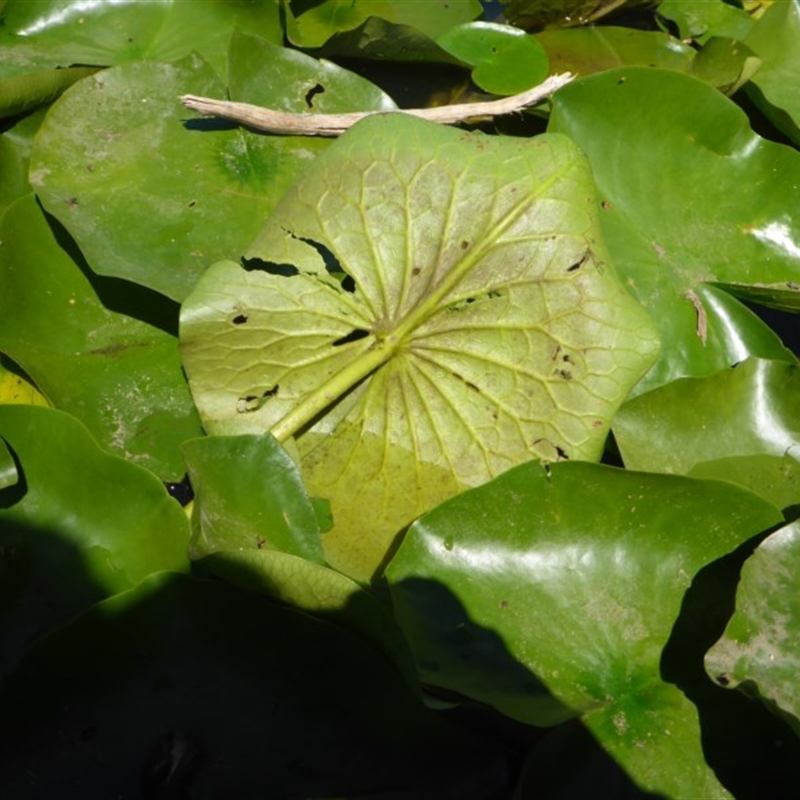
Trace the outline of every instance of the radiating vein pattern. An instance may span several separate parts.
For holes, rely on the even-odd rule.
[[[210,433],[272,431],[281,439],[294,438],[308,490],[331,500],[335,525],[326,536],[326,557],[335,566],[360,580],[370,578],[398,530],[418,515],[466,487],[477,485],[524,460],[598,459],[615,410],[656,357],[657,343],[649,318],[620,286],[600,240],[591,175],[583,158],[568,138],[556,135],[523,140],[466,133],[399,116],[362,121],[320,156],[279,204],[245,257],[257,263],[289,266],[281,269],[243,269],[233,261],[212,266],[183,308],[182,347],[190,386]]]

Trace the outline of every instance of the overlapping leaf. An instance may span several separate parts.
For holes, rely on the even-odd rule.
[[[718,684],[761,696],[777,713],[781,714],[800,737],[800,595],[798,580],[800,573],[800,523],[795,522],[773,533],[762,542],[743,567],[741,582],[737,592],[736,610],[724,634],[706,655],[706,667],[710,675]]]
[[[669,797],[728,797],[704,757],[697,711],[681,690],[661,677],[665,651],[688,588],[701,568],[722,557],[750,538],[782,520],[778,509],[745,490],[720,482],[636,473],[591,464],[571,463],[544,467],[527,463],[442,505],[413,524],[386,571],[398,620],[409,640],[423,681],[488,702],[512,717],[545,726],[579,714],[597,739],[644,789]],[[689,623],[693,638],[706,622],[693,616]],[[676,648],[682,661],[688,658],[685,645]]]
[[[100,600],[131,587],[151,573],[164,569],[179,570],[188,568],[186,549],[190,532],[186,516],[157,479],[147,471],[102,451],[83,425],[69,415],[47,408],[17,405],[0,405],[0,432],[19,465],[18,481],[0,491],[0,564],[4,578],[2,671],[5,675],[35,638],[57,627]]]
[[[601,199],[603,232],[615,264],[631,290],[657,321],[663,344],[661,359],[638,389],[644,391],[678,377],[708,375],[753,355],[763,358],[792,359],[769,328],[715,285],[758,302],[789,308],[800,308],[800,220],[791,212],[800,205],[800,153],[756,136],[740,108],[701,81],[671,71],[631,67],[612,70],[572,82],[554,97],[550,129],[569,134],[589,157]]]
[[[272,432],[282,441],[294,436],[309,493],[331,500],[335,527],[325,535],[325,557],[335,567],[363,581],[373,575],[398,530],[422,512],[465,487],[476,485],[525,459],[599,458],[611,417],[629,389],[655,357],[656,341],[645,313],[621,290],[598,237],[590,173],[571,141],[559,135],[530,141],[491,139],[397,115],[365,119],[320,157],[281,201],[242,265],[223,261],[210,269],[183,307],[181,336],[184,360],[192,391],[207,429],[214,433]]]
[[[166,480],[179,480],[186,470],[178,445],[202,432],[181,368],[176,337],[177,307],[159,296],[118,280],[100,279],[82,267],[82,257],[55,223],[51,228],[32,194],[17,201],[0,222],[0,236],[5,244],[0,250],[0,351],[6,353],[26,371],[53,405],[80,418],[102,445],[154,471]]]

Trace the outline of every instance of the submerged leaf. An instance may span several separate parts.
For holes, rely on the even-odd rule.
[[[193,395],[208,430],[216,434],[272,431],[279,440],[296,439],[304,479],[311,494],[331,499],[335,528],[325,535],[325,556],[333,566],[360,580],[372,576],[399,529],[431,506],[524,460],[598,459],[611,418],[633,384],[654,359],[657,346],[650,319],[619,285],[599,237],[590,173],[584,160],[567,137],[549,136],[531,140],[498,139],[454,130],[401,115],[365,119],[314,162],[282,200],[241,266],[222,261],[208,271],[184,305],[181,324],[182,352]]]

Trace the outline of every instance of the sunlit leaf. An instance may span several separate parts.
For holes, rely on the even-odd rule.
[[[762,542],[744,565],[736,601],[736,610],[723,636],[706,655],[706,667],[710,676],[720,685],[741,690],[760,697],[774,710],[783,716],[800,737],[800,523],[795,522],[773,533]]]
[[[387,569],[396,616],[411,645],[422,680],[492,704],[510,717],[545,726],[579,714],[594,736],[644,789],[668,797],[728,797],[704,758],[697,711],[679,689],[662,677],[664,648],[670,638],[686,592],[699,570],[782,519],[777,508],[748,492],[728,484],[630,472],[597,465],[574,463],[549,465],[523,464],[485,485],[446,502],[413,524]],[[703,620],[692,619],[692,628],[702,627]]]
[[[4,585],[3,601],[0,611],[3,629],[2,670],[4,677],[33,640],[57,627],[99,600],[131,587],[151,573],[164,569],[179,570],[188,568],[186,549],[189,536],[189,524],[179,505],[170,498],[160,481],[147,471],[102,451],[83,425],[65,413],[46,408],[16,405],[0,405],[0,434],[14,454],[21,472],[18,483],[0,491],[0,556]]]
[[[0,404],[23,404],[49,406],[47,400],[29,380],[20,374],[18,369],[12,365],[8,368],[0,358]]]
[[[481,12],[481,4],[476,0],[426,0],[422,3],[405,0],[328,0],[324,2],[311,2],[300,0],[289,0],[284,3],[288,39],[295,45],[304,48],[319,48],[335,35],[350,32],[370,22],[370,18],[377,18],[399,28],[410,28],[422,34],[429,39],[434,39],[453,26],[474,20]]]
[[[28,175],[30,156],[33,141],[44,115],[44,108],[36,112],[29,113],[3,132],[0,136],[0,203],[0,217],[13,202],[21,197],[30,193],[31,188],[28,182]]]
[[[3,6],[4,24],[3,37],[0,42],[9,59],[23,61],[14,69],[29,72],[38,65],[51,67],[75,64],[106,66],[142,60],[175,61],[197,51],[224,78],[228,40],[235,30],[258,35],[278,44],[283,40],[279,16],[279,0],[260,0],[256,3],[239,0],[204,0],[200,3],[181,0],[159,0],[155,2],[140,2],[136,0],[116,0],[96,2],[75,2],[71,0],[7,0]],[[26,66],[24,61],[34,62]]]
[[[319,562],[322,558],[320,532],[315,512],[305,491],[296,466],[279,443],[269,436],[246,435],[233,437],[206,437],[186,442],[183,447],[195,496],[193,512],[193,537],[190,550],[193,559],[220,550],[245,551],[249,550],[274,549]]]
[[[79,417],[103,446],[151,469],[166,480],[179,480],[186,470],[178,447],[185,439],[201,435],[200,423],[183,376],[175,334],[177,307],[159,296],[125,282],[99,278],[84,267],[81,255],[56,223],[51,227],[32,195],[17,201],[0,222],[0,351],[5,352],[31,376],[40,391],[56,407]]]
[[[625,403],[614,421],[614,435],[627,468],[655,472],[685,474],[699,463],[735,456],[768,455],[776,457],[791,456],[796,462],[800,461],[800,366],[783,362],[749,359],[739,365],[706,378],[678,380]]]
[[[764,61],[748,87],[748,92],[776,127],[792,139],[795,144],[800,145],[800,96],[796,88],[800,83],[800,0],[783,0],[770,6],[748,34],[745,41]]]
[[[208,431],[219,434],[272,431],[281,442],[294,435],[308,492],[331,501],[335,528],[325,535],[325,556],[333,566],[362,581],[373,575],[400,527],[442,500],[527,459],[599,458],[613,412],[654,357],[657,346],[650,321],[619,286],[597,233],[590,172],[569,139],[558,136],[527,141],[468,134],[399,114],[365,119],[315,161],[281,201],[247,256],[244,267],[229,261],[211,267],[183,307],[180,337],[191,389]]]
[[[693,39],[698,42],[702,43],[715,36],[743,40],[755,23],[747,12],[724,0],[665,0],[658,5],[657,16],[675,23],[678,35],[683,39]]]
[[[797,304],[800,299],[800,220],[790,211],[800,205],[800,153],[757,136],[750,128],[746,116],[734,103],[703,82],[672,71],[627,66],[571,82],[554,96],[550,129],[570,135],[589,158],[600,193],[602,230],[613,260],[631,292],[649,309],[660,330],[662,345],[661,358],[636,391],[644,391],[682,376],[706,376],[749,357],[794,360],[770,328],[714,284],[758,303],[762,286],[769,286],[778,303]]]
[[[526,90],[542,82],[549,74],[547,54],[539,42],[533,37],[511,26],[484,22],[472,22],[457,26],[447,31],[437,39],[437,44],[465,63],[472,67],[472,79],[475,84],[486,91],[496,94],[515,94]]]

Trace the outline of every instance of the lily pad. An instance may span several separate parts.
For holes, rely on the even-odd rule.
[[[690,469],[687,474],[692,477],[730,481],[746,488],[771,502],[784,510],[784,514],[789,520],[800,515],[800,462],[788,455],[781,456],[760,454],[761,455],[731,456],[700,462]]]
[[[547,54],[541,44],[533,37],[516,28],[510,26],[486,22],[472,22],[457,26],[447,31],[437,39],[437,44],[462,61],[472,67],[472,80],[478,86],[488,92],[508,95],[522,92],[544,81],[549,73]]]
[[[364,119],[315,161],[281,201],[242,265],[223,261],[208,270],[182,308],[182,353],[192,392],[207,430],[216,434],[272,432],[281,442],[294,437],[308,492],[331,501],[335,527],[325,535],[325,556],[330,565],[361,581],[374,574],[400,528],[441,501],[526,459],[599,458],[611,418],[631,387],[656,356],[657,343],[647,316],[619,285],[597,234],[591,179],[586,163],[566,136],[514,141],[461,132],[399,114]]]
[[[658,5],[657,15],[663,19],[669,20],[677,26],[679,36],[683,39],[693,39],[701,44],[715,36],[741,40],[745,38],[755,22],[745,10],[723,0],[665,0]]]
[[[744,565],[736,602],[736,610],[722,637],[707,653],[705,661],[709,675],[720,685],[741,690],[760,697],[787,721],[800,737],[800,577],[800,523],[795,522],[773,533],[762,542]]]
[[[4,489],[17,483],[19,479],[19,474],[16,463],[4,440],[0,439],[0,490]]]
[[[0,727],[14,757],[3,759],[0,781],[4,796],[54,800],[82,797],[198,796],[203,797],[415,797],[442,800],[479,800],[499,794],[507,778],[505,761],[496,746],[432,713],[411,691],[395,668],[366,642],[341,627],[277,605],[219,581],[197,581],[186,576],[161,573],[94,608],[31,652],[2,696]]]
[[[0,354],[0,404],[22,404],[48,406],[49,404],[46,399],[30,381],[20,373],[20,369],[5,357]]]
[[[781,362],[749,359],[736,367],[706,378],[678,380],[647,394],[637,397],[623,405],[614,421],[614,435],[627,469],[686,474],[700,463],[735,456],[770,455],[779,458],[789,456],[796,462],[800,461],[800,365]]]
[[[180,506],[170,498],[161,482],[147,471],[102,451],[83,425],[65,413],[41,407],[0,404],[0,433],[20,466],[19,482],[0,491],[0,552],[4,577],[2,671],[4,677],[35,638],[51,631],[100,600],[130,588],[151,573],[164,569],[187,570],[188,522]]]
[[[270,436],[245,435],[233,437],[206,437],[186,442],[183,448],[195,497],[192,514],[193,536],[190,551],[193,558],[224,549],[238,551],[274,549],[319,562],[323,559],[319,527],[314,509],[305,491],[297,468],[281,445]]]
[[[86,268],[82,257],[57,223],[51,227],[31,194],[14,203],[0,222],[0,287],[0,349],[22,367],[53,406],[79,417],[103,446],[148,468],[166,480],[179,480],[186,470],[178,447],[184,440],[201,435],[202,429],[183,375],[174,330],[178,312],[177,306],[150,292],[123,282],[99,278]]]
[[[0,182],[0,217],[14,201],[30,193],[31,188],[28,182],[28,175],[30,156],[33,140],[44,116],[44,109],[25,116],[0,135],[0,174],[3,178]]]
[[[293,0],[284,4],[286,16],[286,30],[289,40],[298,47],[310,49],[319,48],[335,35],[350,32],[366,23],[372,18],[378,18],[395,26],[414,29],[429,39],[435,39],[451,27],[473,20],[481,14],[481,6],[478,0],[427,0],[423,3],[410,3],[404,0],[336,0],[325,2],[308,2]]]
[[[526,30],[538,30],[544,28],[556,28],[588,25],[604,18],[611,14],[652,4],[652,0],[546,0],[501,0],[505,7],[505,14],[511,23]]]
[[[436,508],[412,525],[386,571],[397,619],[411,646],[423,681],[494,705],[506,715],[537,725],[552,725],[569,716],[579,716],[599,742],[643,789],[669,797],[728,797],[705,760],[696,708],[677,687],[662,678],[662,658],[687,590],[700,569],[781,520],[778,509],[753,494],[726,483],[629,472],[599,465],[572,462],[549,465],[525,464]]]
[[[212,65],[219,75],[224,77],[228,44],[231,34],[236,30],[262,36],[277,44],[283,41],[278,0],[260,0],[256,3],[221,0],[204,0],[200,3],[190,3],[183,0],[159,0],[155,2],[75,2],[71,0],[7,0],[3,7],[4,25],[2,44],[13,62],[19,48],[31,60],[54,67],[75,64],[106,66],[142,60],[177,61],[196,51]]]
[[[554,95],[549,129],[570,135],[589,158],[600,196],[602,229],[613,260],[630,290],[651,313],[658,324],[663,346],[660,360],[636,390],[641,393],[679,377],[710,375],[748,357],[794,360],[770,329],[734,301],[725,302],[719,293],[707,294],[706,289],[718,284],[740,297],[758,302],[764,286],[769,286],[775,303],[798,304],[800,297],[800,221],[788,211],[800,205],[800,153],[755,135],[743,111],[716,90],[692,77],[666,70],[627,66],[574,81]]]
[[[94,271],[142,284],[182,301],[207,266],[222,257],[239,252],[255,237],[265,217],[296,176],[329,143],[306,138],[261,136],[235,127],[193,119],[178,101],[183,93],[223,98],[226,91],[209,66],[195,55],[175,64],[136,62],[107,70],[77,85],[53,106],[41,130],[31,160],[31,180],[45,208],[71,232]],[[320,82],[320,65],[313,59],[240,35],[233,44],[241,43],[231,57],[233,88],[245,90],[244,100],[254,99],[272,106],[307,112],[309,89]],[[365,82],[342,70],[327,69],[322,87],[330,92],[329,110],[387,109],[387,97],[374,88],[365,94]],[[258,63],[248,56],[251,45],[257,53],[267,52],[269,61]],[[256,99],[250,89],[259,79],[263,85]]]
[[[790,0],[786,2],[775,2],[767,9],[748,34],[744,42],[763,59],[763,64],[748,86],[748,93],[774,125],[800,146],[800,98],[796,89],[800,82],[800,0]]]

